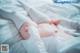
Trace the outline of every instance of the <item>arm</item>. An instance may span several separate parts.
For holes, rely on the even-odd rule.
[[[53,18],[55,19],[50,19],[48,16],[34,8],[31,8],[29,11],[29,15],[33,21],[34,19],[34,21],[39,24],[42,23],[46,23],[58,25],[60,23],[60,19],[57,19]]]
[[[11,1],[7,0],[3,1],[4,0],[0,0],[1,3],[0,4],[1,5],[0,8],[0,16],[4,17],[6,19],[12,20],[21,34],[22,37],[25,38],[23,34],[21,33],[25,32],[26,34],[26,30],[24,28],[24,31],[21,31],[22,28],[23,30],[24,26],[27,27],[26,25],[31,25],[31,24],[33,21],[27,16],[27,12],[25,12],[25,11],[20,5],[17,1],[18,0],[9,0]],[[23,25],[23,26],[22,27],[22,25]]]

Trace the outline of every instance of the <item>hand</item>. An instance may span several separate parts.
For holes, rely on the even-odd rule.
[[[35,25],[33,26],[37,27],[37,24],[33,22],[29,23],[26,22],[22,24],[24,25],[21,26],[20,32],[22,39],[25,39],[23,40],[28,39],[30,38],[30,36],[28,32],[29,28],[28,27],[32,25]]]
[[[60,20],[58,19],[50,19],[49,22],[50,24],[54,24],[56,27],[60,22]]]

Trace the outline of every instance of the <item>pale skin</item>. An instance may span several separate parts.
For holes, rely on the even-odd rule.
[[[58,28],[57,27],[57,26],[60,22],[60,20],[56,19],[52,19],[54,20],[51,20],[47,23],[41,23],[36,25],[34,22],[31,24],[38,28],[40,35],[42,38],[46,37],[50,37],[48,36],[52,35],[57,32],[57,30],[53,30]],[[28,32],[29,28],[27,27],[32,26],[27,24],[29,23],[25,22],[22,26],[20,30],[20,32],[22,39],[25,39],[23,40],[28,39],[30,38],[30,36]],[[54,28],[53,29],[51,32],[50,29],[48,27],[52,28],[50,27]]]

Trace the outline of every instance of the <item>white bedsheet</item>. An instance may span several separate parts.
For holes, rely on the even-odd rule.
[[[39,7],[40,6],[34,8],[47,16],[45,17],[54,18],[71,18],[71,16],[74,15],[76,15],[72,19],[76,20],[75,19],[79,20],[80,15],[79,11],[80,13],[80,9],[78,9],[72,5],[65,5],[67,6],[63,5],[61,7],[61,4],[59,5],[54,4],[56,5],[53,4],[47,4],[47,3],[43,5]],[[64,35],[65,34],[60,33],[62,34],[58,34],[57,39],[59,42],[56,43],[56,39],[55,41],[53,37],[44,38],[43,40],[45,44],[48,51],[48,53],[55,53],[53,52],[58,53],[56,52],[61,53],[59,52],[63,53],[64,51],[64,53],[69,49],[73,49],[71,47],[72,45],[75,49],[77,47],[73,45],[75,45],[80,44],[79,40],[80,38],[78,37],[76,37],[70,36],[71,38],[65,37],[64,39]],[[7,36],[9,32],[10,36],[9,37],[15,36],[12,34],[17,33],[16,29],[15,31],[13,26],[12,28],[8,27],[10,24],[7,24],[7,22],[2,22],[7,20],[4,20],[0,19],[1,20],[3,21],[0,21],[0,26],[2,26],[2,23],[4,23],[3,29],[0,27],[1,30],[2,29],[1,31],[0,29],[1,32],[0,33],[0,43],[3,43],[1,41],[5,42],[3,41],[5,40],[6,41],[7,40],[6,36],[3,35],[6,35],[7,33]],[[26,42],[22,40],[13,45],[11,49],[10,50],[11,53],[17,53],[15,52],[20,53],[20,52],[23,53],[27,53],[27,52],[24,48],[22,44],[22,42]],[[34,14],[30,14],[30,13],[29,11],[30,16],[35,18],[37,19],[41,16],[38,16],[39,14],[36,15],[37,11],[36,13],[33,9],[31,9]],[[57,48],[57,52],[54,50],[56,50],[56,46],[54,48],[54,45],[57,45],[58,47]],[[4,40],[1,39],[2,38],[4,38]],[[11,40],[10,42],[7,44],[10,44]],[[78,16],[78,18],[75,17]],[[66,39],[66,40],[67,41],[63,40]],[[80,7],[79,4],[78,6]],[[74,14],[79,14],[77,15]],[[18,49],[21,48],[20,50]],[[66,38],[67,38],[68,38],[67,40]],[[2,37],[3,36],[5,37]],[[22,52],[23,51],[25,52]]]

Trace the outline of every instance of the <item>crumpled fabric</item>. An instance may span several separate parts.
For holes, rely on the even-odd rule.
[[[40,8],[36,7],[36,10],[39,9],[41,11],[41,14],[43,12],[43,14],[45,14],[45,16],[44,17],[49,17],[49,18],[65,18],[68,17],[68,18],[71,18],[71,16],[75,14],[75,12],[78,13],[79,11],[77,10],[78,9],[72,6],[69,6],[73,8],[72,10],[71,9],[66,12],[66,10],[65,9],[69,9],[69,7],[68,7],[69,5],[66,8],[65,5],[57,5],[55,4],[55,5],[51,5],[51,7],[49,6],[48,7],[44,7],[44,10],[42,6]],[[59,45],[59,47],[57,51],[60,53],[61,52],[61,53],[65,53],[68,52],[71,53],[72,52],[73,53],[72,51],[75,49],[78,49],[79,50],[80,48],[79,47],[80,45],[79,45],[79,42],[78,42],[80,38],[76,38],[76,37],[71,39],[70,37],[71,41],[68,39],[68,41],[66,40],[67,41],[67,44],[63,41],[63,43],[61,44],[61,46]],[[13,45],[10,51],[12,53],[13,52],[13,53],[16,53],[17,52],[17,53],[20,53],[21,52],[21,53],[27,53],[27,51],[25,50],[25,48],[23,47],[22,42],[24,42],[24,45],[27,40],[26,41],[23,41],[21,42],[21,41],[18,42],[16,44]],[[48,38],[45,38],[43,39],[45,43],[45,45],[46,45],[47,49],[50,53],[53,53],[53,51],[52,50],[54,46],[52,44],[54,44],[54,41],[53,42],[51,40],[53,40],[53,38],[52,37],[48,39]],[[14,28],[12,27],[12,28],[10,28],[6,26],[5,25],[7,25],[7,24],[4,24],[4,27],[3,27],[4,29],[1,28],[2,30],[0,30],[2,33],[0,33],[1,34],[0,36],[3,34],[4,35],[10,33],[11,33],[10,36],[14,36],[12,34],[16,33],[16,31],[15,30],[13,30]],[[30,14],[30,10],[29,13],[32,18],[34,16],[33,20],[34,18],[37,19],[37,18],[40,18],[40,16],[38,16],[36,15],[34,16],[34,14],[36,14],[36,12],[33,10],[34,11],[34,14]],[[55,9],[57,9],[56,11],[58,11],[59,13],[56,12],[57,14],[53,13],[54,12],[53,9],[55,10]],[[3,38],[5,39],[1,41],[7,40],[5,36]],[[48,11],[49,8],[50,8],[50,10],[52,10],[52,11]],[[64,38],[64,35],[62,36],[62,39]],[[70,47],[68,47],[70,43],[71,44]],[[6,29],[8,29],[8,31],[5,31]],[[50,44],[50,49],[49,49],[49,44]],[[58,6],[59,9],[57,9],[57,6]],[[73,40],[73,39],[77,39],[77,40]],[[58,43],[61,43],[62,41],[59,42]],[[61,10],[62,8],[64,11]],[[2,24],[3,22],[2,23],[0,22],[0,24]],[[69,12],[72,12],[69,14]],[[79,20],[79,18],[76,19]],[[7,22],[4,22],[4,23],[7,23]],[[77,15],[78,17],[80,16]],[[73,18],[72,19],[74,19],[75,20],[76,18],[75,19]],[[9,24],[8,26],[11,25]],[[61,49],[60,51],[59,48]],[[10,31],[9,29],[11,29]],[[4,31],[6,32],[4,33]],[[13,33],[12,31],[14,31]],[[58,36],[60,36],[60,34]],[[0,37],[1,39],[2,37]],[[63,48],[61,48],[62,46]],[[22,52],[23,50],[24,52]],[[59,6],[61,6],[59,7]],[[59,40],[61,40],[59,39]],[[48,40],[48,42],[47,41]],[[10,42],[12,42],[10,41]],[[71,42],[69,43],[69,42]],[[67,49],[67,48],[69,48]],[[45,5],[44,5],[45,6]],[[54,8],[53,7],[54,7]],[[43,9],[43,10],[42,9]],[[46,9],[47,9],[47,10]],[[42,11],[41,10],[42,10]],[[60,10],[61,10],[61,11]],[[10,11],[11,12],[11,11]],[[38,14],[39,15],[39,14]],[[64,14],[65,14],[65,15]],[[33,15],[33,16],[32,15]],[[62,15],[62,16],[61,15]],[[64,15],[64,16],[63,15]],[[42,17],[42,16],[41,17]],[[76,17],[76,16],[75,16]],[[42,21],[41,21],[42,22]],[[64,21],[65,22],[65,21]],[[1,25],[2,26],[2,25]],[[75,25],[74,25],[75,26]],[[3,32],[2,32],[3,31]],[[11,37],[10,37],[11,38]],[[57,39],[58,40],[58,39]],[[50,40],[50,41],[49,41]],[[51,41],[51,42],[50,41]],[[1,42],[2,43],[2,42]],[[75,43],[76,42],[76,43]],[[46,44],[47,43],[47,44]],[[64,44],[63,44],[64,43]],[[72,44],[71,44],[72,43]],[[78,43],[78,44],[77,44]],[[64,45],[64,46],[63,46]],[[73,45],[73,46],[72,46]],[[51,47],[52,46],[52,47]],[[26,47],[27,48],[27,47]],[[67,48],[66,47],[67,47]],[[16,49],[15,49],[16,48]],[[20,48],[21,48],[21,49]],[[52,48],[52,49],[51,49]],[[66,48],[66,49],[65,48]],[[20,50],[19,49],[20,49]],[[77,52],[76,53],[77,53]],[[79,53],[79,52],[78,53]]]

